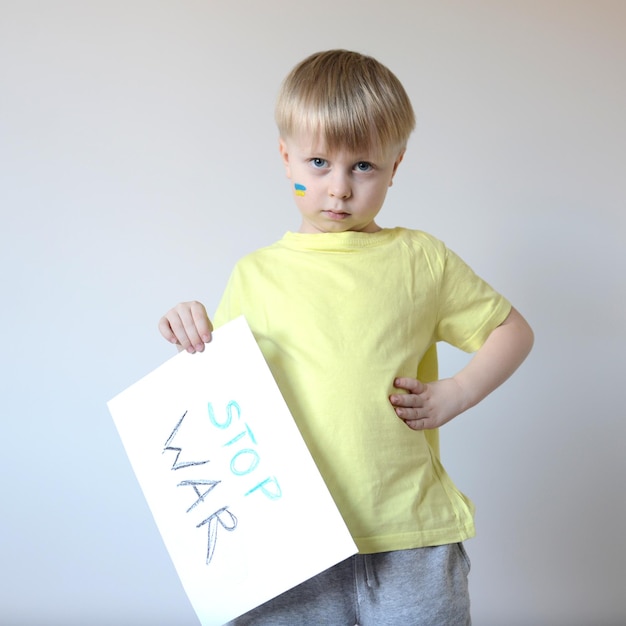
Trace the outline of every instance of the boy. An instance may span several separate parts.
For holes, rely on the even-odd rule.
[[[470,566],[461,543],[474,534],[472,503],[456,489],[439,461],[438,428],[483,399],[511,375],[530,351],[534,335],[522,316],[437,239],[425,233],[402,228],[382,229],[375,222],[415,124],[411,103],[399,80],[376,60],[353,52],[335,50],[312,55],[295,67],[282,84],[276,109],[282,159],[302,218],[300,231],[243,258],[235,267],[215,317],[217,327],[241,314],[245,315],[296,422],[359,549],[358,554],[236,620],[232,624],[363,626],[399,625],[446,626],[470,624],[467,578]],[[170,310],[158,323],[164,338],[191,352],[201,351],[213,328],[201,303],[189,301]],[[436,348],[440,340],[476,354],[456,376],[438,381]]]

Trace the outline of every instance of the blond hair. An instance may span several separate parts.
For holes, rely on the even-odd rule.
[[[391,147],[404,148],[415,125],[415,117],[408,95],[399,80],[389,69],[373,58],[359,53],[345,50],[331,50],[313,54],[295,66],[284,80],[278,95],[275,112],[276,120],[281,137],[288,138],[303,132],[323,141],[329,149],[346,149],[354,151],[371,148],[385,149]]]

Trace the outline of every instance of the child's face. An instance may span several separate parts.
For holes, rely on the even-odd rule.
[[[366,151],[360,152],[351,152],[344,150],[328,151],[323,144],[314,141],[310,136],[303,135],[280,140],[280,150],[288,177],[291,181],[296,203],[302,215],[301,233],[317,233],[350,231],[375,232],[381,229],[374,221],[382,206],[396,170],[403,157],[404,150],[391,149],[381,152]]]

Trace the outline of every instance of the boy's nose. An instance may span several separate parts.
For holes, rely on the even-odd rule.
[[[345,177],[334,177],[330,182],[328,192],[329,196],[342,199],[348,199],[351,195],[351,188],[348,181]]]

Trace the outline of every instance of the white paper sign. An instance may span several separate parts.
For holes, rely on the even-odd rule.
[[[243,316],[218,329],[202,354],[180,353],[107,403],[133,468],[185,590],[203,626],[221,625],[358,552],[306,447]]]

